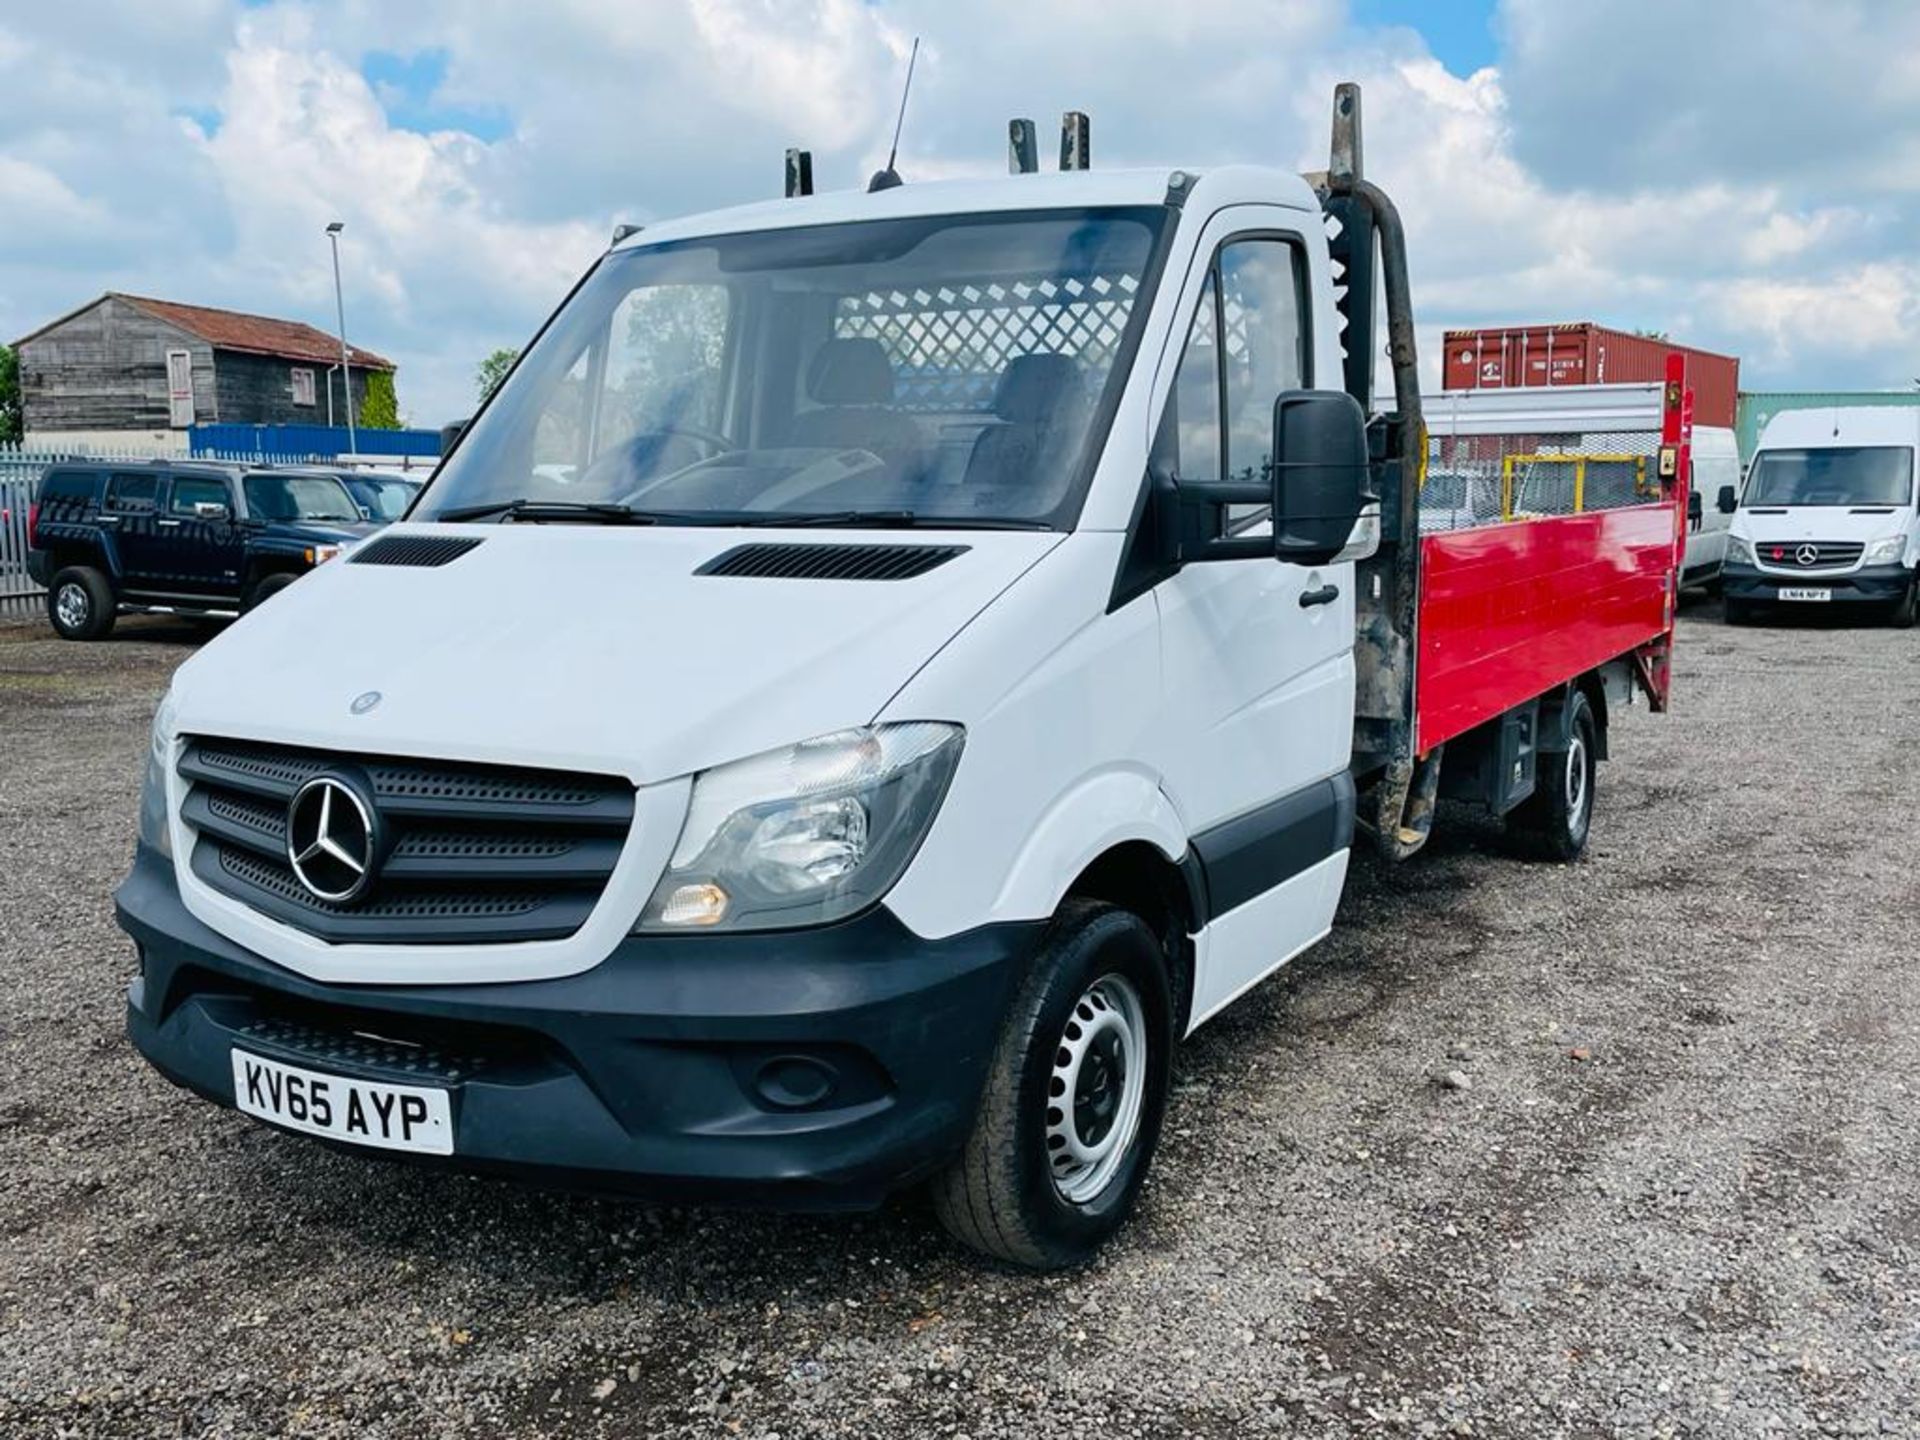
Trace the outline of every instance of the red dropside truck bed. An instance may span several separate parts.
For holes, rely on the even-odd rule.
[[[1671,642],[1685,487],[1658,503],[1562,516],[1527,519],[1423,537],[1415,690],[1416,751],[1426,751],[1612,660]]]

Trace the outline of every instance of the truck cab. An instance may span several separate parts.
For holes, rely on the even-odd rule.
[[[1152,1160],[1175,1044],[1330,930],[1357,834],[1395,859],[1420,848],[1449,754],[1461,761],[1447,794],[1482,799],[1544,853],[1569,861],[1585,846],[1609,708],[1663,694],[1681,499],[1473,539],[1493,556],[1426,548],[1417,523],[1422,434],[1403,239],[1392,204],[1358,174],[1358,91],[1342,87],[1332,168],[1312,181],[1267,167],[1033,174],[805,196],[658,225],[617,244],[579,284],[451,451],[409,516],[183,664],[155,721],[136,863],[116,900],[141,962],[127,1005],[132,1041],[167,1076],[282,1128],[416,1158],[605,1188],[798,1207],[854,1208],[923,1182],[952,1233],[986,1254],[1042,1269],[1081,1262],[1124,1221]],[[1336,270],[1381,277],[1396,404],[1370,418],[1374,284],[1336,286]],[[1420,567],[1432,565],[1435,609],[1422,639]],[[1584,602],[1542,604],[1555,583]]]
[[[1748,470],[1746,491],[1732,525],[1725,574],[1726,613],[1730,623],[1749,623],[1766,609],[1820,607],[1874,615],[1904,628],[1916,621],[1916,574],[1920,567],[1920,499],[1916,495],[1916,454],[1920,454],[1920,412],[1902,407],[1856,407],[1783,412],[1764,427]]]

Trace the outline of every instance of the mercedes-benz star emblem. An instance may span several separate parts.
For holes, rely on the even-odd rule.
[[[1802,544],[1796,549],[1795,558],[1803,566],[1810,566],[1816,563],[1819,557],[1819,550],[1812,544]]]
[[[349,905],[364,897],[375,880],[379,857],[380,823],[370,795],[345,777],[327,774],[306,781],[290,802],[287,815],[287,855],[294,875],[313,896],[330,904]]]

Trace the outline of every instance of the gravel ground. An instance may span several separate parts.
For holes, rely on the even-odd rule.
[[[981,1268],[941,1237],[918,1200],[864,1218],[823,1220],[646,1209],[368,1162],[250,1123],[174,1090],[133,1056],[121,1034],[129,954],[107,898],[127,861],[147,716],[194,632],[130,623],[110,645],[62,645],[37,629],[0,632],[0,1432],[38,1434],[1013,1436],[1920,1434],[1920,1195],[1913,1110],[1920,1054],[1920,896],[1912,815],[1920,809],[1920,641],[1883,629],[1727,629],[1710,608],[1682,621],[1675,714],[1617,723],[1589,858],[1566,869],[1509,860],[1486,824],[1449,814],[1426,855],[1394,871],[1360,865],[1335,937],[1201,1032],[1182,1057],[1168,1132],[1136,1225],[1087,1272],[1045,1279]]]

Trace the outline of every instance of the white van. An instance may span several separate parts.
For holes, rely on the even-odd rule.
[[[1702,586],[1711,591],[1719,591],[1724,585],[1724,568],[1733,518],[1737,511],[1743,481],[1735,433],[1727,428],[1695,427],[1692,438],[1692,473],[1688,504],[1688,531],[1680,583],[1683,587]]]
[[[1916,570],[1920,565],[1920,510],[1916,495],[1916,455],[1920,453],[1920,408],[1863,407],[1791,411],[1776,415],[1764,428],[1748,471],[1746,490],[1729,535],[1725,580],[1726,612],[1730,624],[1749,623],[1764,606],[1837,606],[1883,613],[1895,626],[1910,627],[1916,620]]]
[[[134,867],[115,899],[140,961],[127,1001],[133,1043],[174,1081],[284,1129],[419,1159],[589,1186],[797,1207],[860,1207],[924,1181],[952,1232],[987,1253],[1035,1267],[1076,1263],[1123,1221],[1147,1172],[1178,1041],[1330,930],[1357,833],[1397,860],[1421,847],[1439,797],[1482,802],[1534,852],[1569,862],[1586,846],[1610,713],[1666,697],[1679,502],[1421,540],[1420,410],[1404,244],[1391,202],[1356,174],[1358,92],[1342,87],[1334,170],[1314,181],[1268,168],[1033,174],[794,198],[660,225],[616,245],[575,289],[462,437],[406,520],[307,577],[184,663],[155,719]],[[1377,330],[1372,287],[1335,287],[1336,267],[1371,262],[1377,235],[1396,408],[1367,418]]]

